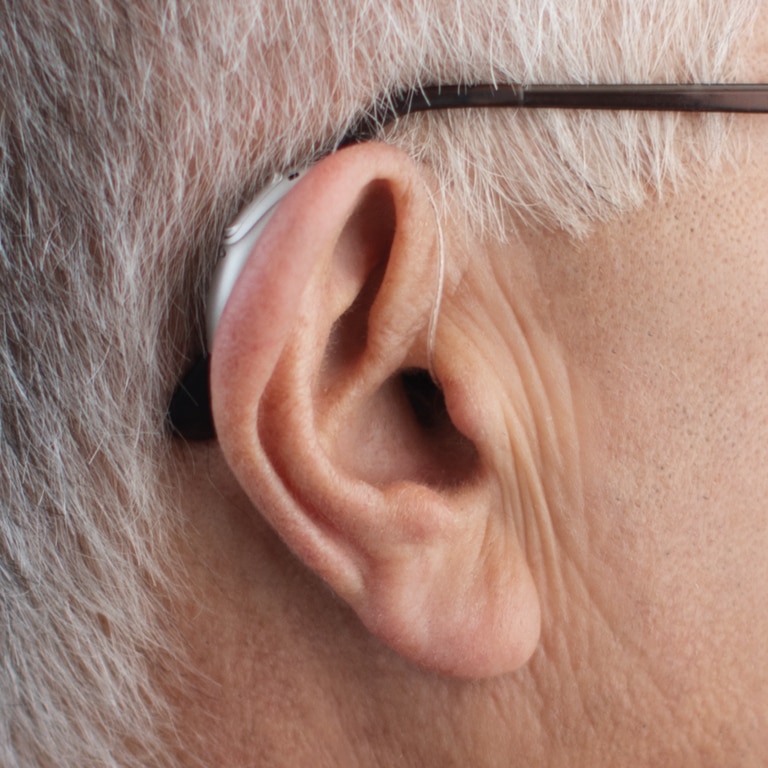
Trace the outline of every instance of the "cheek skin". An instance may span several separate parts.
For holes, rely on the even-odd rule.
[[[605,665],[615,666],[616,693],[611,722],[629,728],[631,703],[664,728],[665,717],[653,714],[653,702],[676,714],[667,720],[669,747],[659,738],[654,760],[710,758],[765,746],[768,735],[768,603],[765,586],[768,582],[768,470],[768,348],[765,324],[768,290],[768,134],[765,124],[745,118],[741,125],[752,130],[751,159],[714,180],[604,228],[580,245],[558,235],[530,238],[537,269],[572,378],[580,382],[576,403],[584,487],[584,527],[589,545],[574,557],[591,602],[605,628],[603,648],[594,629],[589,657],[596,679],[605,679]],[[617,689],[631,679],[634,693],[621,696]],[[601,697],[610,696],[601,682]]]

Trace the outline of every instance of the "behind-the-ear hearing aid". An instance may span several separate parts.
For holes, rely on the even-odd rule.
[[[270,183],[245,207],[225,230],[222,242],[221,257],[213,275],[206,306],[206,345],[208,353],[212,349],[215,332],[233,288],[253,248],[282,200],[306,172],[303,170],[273,177]],[[216,435],[210,411],[210,397],[208,385],[209,359],[207,354],[199,359],[188,372],[172,397],[169,407],[169,420],[174,430],[183,437],[195,440],[209,439]]]
[[[225,230],[222,245],[221,259],[215,270],[208,296],[206,311],[206,333],[207,349],[211,350],[216,329],[229,297],[250,253],[281,201],[299,180],[305,171],[293,171],[286,176],[276,175],[265,189],[249,204],[245,207]]]

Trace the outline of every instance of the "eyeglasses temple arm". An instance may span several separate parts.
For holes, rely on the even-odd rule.
[[[768,113],[768,85],[761,84],[661,85],[535,85],[524,86],[516,84],[496,85],[484,85],[471,86],[432,86],[410,91],[394,98],[382,117],[392,119],[419,111],[452,109],[505,107],[607,110]]]

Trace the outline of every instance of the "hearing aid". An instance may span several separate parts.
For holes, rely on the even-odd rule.
[[[221,257],[213,275],[206,307],[206,338],[207,348],[210,353],[217,327],[227,302],[236,282],[244,267],[253,248],[277,209],[280,202],[297,183],[305,173],[306,169],[283,175],[276,175],[271,181],[249,204],[245,206],[224,232],[221,249]]]
[[[172,395],[168,410],[168,422],[174,433],[186,439],[203,441],[215,438],[215,429],[211,409],[209,383],[210,352],[212,348],[217,327],[231,293],[256,243],[279,206],[280,201],[285,197],[305,173],[305,169],[284,175],[276,175],[264,189],[244,208],[224,231],[220,252],[220,258],[214,272],[206,303],[206,352],[192,364]]]

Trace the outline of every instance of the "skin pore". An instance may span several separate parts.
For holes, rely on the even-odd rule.
[[[485,244],[468,254],[465,233],[445,229],[450,277],[438,333],[436,366],[485,393],[473,406],[484,428],[476,441],[483,466],[497,481],[491,519],[518,542],[542,607],[540,642],[527,661],[509,674],[483,679],[459,679],[418,668],[369,633],[352,610],[290,552],[244,494],[215,443],[177,449],[189,519],[180,542],[193,597],[174,614],[196,672],[179,702],[181,742],[215,765],[610,766],[758,766],[768,745],[768,597],[768,533],[765,429],[768,424],[768,356],[764,320],[768,297],[768,124],[764,117],[737,117],[732,128],[739,138],[736,161],[693,186],[663,194],[640,211],[599,227],[584,241],[523,226],[507,245]],[[745,80],[765,80],[763,48],[758,40]]]

